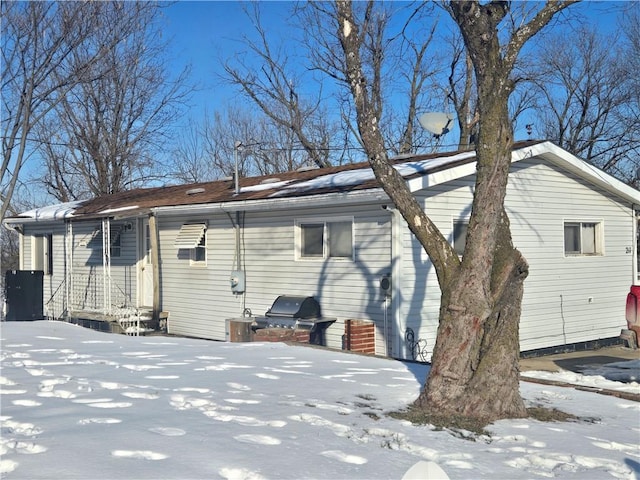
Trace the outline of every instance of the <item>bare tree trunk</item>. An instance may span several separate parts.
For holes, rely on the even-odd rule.
[[[507,104],[513,87],[510,75],[518,53],[524,43],[545,25],[555,13],[568,4],[548,2],[529,23],[514,33],[506,47],[501,47],[498,36],[498,25],[509,12],[508,2],[492,2],[482,5],[476,2],[450,2],[451,15],[460,28],[475,69],[478,94],[479,130],[476,142],[477,170],[472,212],[461,267],[450,283],[441,284],[442,295],[437,342],[432,358],[432,368],[424,390],[416,402],[416,406],[443,415],[459,415],[488,422],[501,418],[514,418],[526,416],[526,408],[518,390],[519,324],[524,281],[528,273],[528,265],[520,253],[513,247],[508,219],[504,206],[513,142],[513,133]]]
[[[456,415],[487,422],[506,417],[517,418],[527,414],[518,388],[519,322],[524,280],[528,273],[528,264],[512,244],[508,218],[504,206],[513,142],[513,133],[507,102],[514,86],[510,75],[521,47],[547,23],[555,13],[567,6],[566,2],[549,2],[542,6],[529,22],[518,26],[504,46],[499,42],[498,27],[509,11],[509,2],[449,2],[450,13],[459,26],[475,71],[479,120],[476,148],[477,168],[474,198],[462,262],[415,199],[398,173],[388,162],[379,125],[381,112],[378,108],[380,92],[375,83],[376,75],[366,76],[360,56],[363,41],[349,1],[336,1],[337,29],[345,60],[347,78],[354,101],[360,134],[375,175],[406,221],[410,230],[422,244],[434,266],[442,292],[438,333],[428,381],[415,405],[437,415],[449,416]]]

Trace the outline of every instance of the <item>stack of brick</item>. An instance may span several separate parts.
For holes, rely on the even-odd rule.
[[[345,321],[345,333],[344,348],[350,351],[367,354],[375,354],[375,324],[370,321],[350,319]]]
[[[282,328],[266,328],[262,329],[258,329],[255,333],[253,339],[254,341],[263,342],[288,342],[309,343],[309,339],[310,335],[309,330]]]

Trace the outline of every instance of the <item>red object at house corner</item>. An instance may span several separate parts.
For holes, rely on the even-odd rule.
[[[626,307],[626,319],[628,328],[636,333],[636,338],[640,339],[640,285],[632,285],[630,291],[627,296]]]

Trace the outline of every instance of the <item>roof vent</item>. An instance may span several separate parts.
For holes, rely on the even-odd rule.
[[[205,192],[205,189],[201,187],[196,187],[198,188],[193,188],[186,191],[186,195],[194,195],[199,194]]]
[[[318,167],[313,165],[309,165],[305,166],[302,166],[297,169],[296,172],[304,172],[318,169]]]
[[[276,177],[272,178],[268,178],[261,181],[260,184],[271,184],[276,183],[281,181],[281,179]]]

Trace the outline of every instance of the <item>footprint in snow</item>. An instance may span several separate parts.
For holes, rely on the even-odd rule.
[[[8,395],[19,395],[27,393],[27,390],[19,389],[0,389],[0,394],[1,396]]]
[[[251,387],[241,384],[232,382],[228,382],[227,385],[230,388],[234,390],[245,391],[250,391]]]
[[[184,387],[180,388],[177,388],[173,390],[175,391],[188,392],[205,393],[209,393],[211,389],[206,388],[188,387]]]
[[[4,474],[9,473],[15,470],[18,466],[18,462],[16,462],[12,460],[4,459],[0,459],[0,474]]]
[[[43,432],[41,429],[30,423],[23,423],[12,420],[9,417],[1,419],[0,426],[9,433],[26,436],[37,436]]]
[[[368,461],[367,459],[356,455],[347,454],[341,451],[337,450],[329,450],[321,452],[323,456],[346,463],[360,465],[367,463]]]
[[[102,403],[106,402],[110,402],[113,400],[110,398],[93,398],[95,399],[87,398],[79,398],[81,399],[76,399],[72,400],[72,403],[85,404]]]
[[[120,458],[128,458],[148,460],[162,460],[168,458],[168,455],[148,450],[115,450],[111,452],[112,456]]]
[[[621,451],[635,456],[637,457],[640,456],[640,447],[636,444],[626,444],[590,437],[593,441],[592,444],[597,447],[607,450]]]
[[[156,365],[139,365],[123,364],[122,367],[130,370],[137,371],[144,371],[156,369],[160,369],[164,368]]]
[[[94,417],[92,418],[87,418],[79,420],[78,423],[79,425],[100,424],[115,424],[120,423],[123,421],[115,418],[105,417]]]
[[[265,478],[258,473],[249,470],[244,468],[236,468],[226,467],[219,470],[219,475],[226,480],[265,480]]]
[[[153,393],[137,392],[124,392],[120,394],[122,395],[129,398],[136,399],[147,399],[151,400],[158,399],[159,395]]]
[[[13,406],[14,405],[19,406],[30,407],[43,405],[41,403],[33,400],[16,400],[12,401]]]
[[[126,385],[114,382],[98,382],[99,386],[104,389],[111,390],[118,390],[127,388],[127,386]]]
[[[98,402],[94,403],[88,403],[87,406],[95,408],[111,409],[114,408],[126,408],[132,406],[132,403],[128,402]]]
[[[281,440],[277,439],[277,438],[265,435],[242,434],[234,437],[234,439],[240,442],[261,445],[277,445],[281,444]]]
[[[47,448],[43,446],[30,442],[12,441],[3,442],[3,447],[11,450],[16,453],[21,454],[37,454],[46,452]]]
[[[53,398],[72,399],[77,396],[73,393],[68,391],[62,390],[46,390],[48,391],[43,391],[36,394],[40,397],[47,398]]]
[[[178,436],[182,436],[186,434],[186,431],[179,428],[165,427],[158,427],[154,428],[150,428],[149,431],[163,436],[168,436],[173,437]]]

